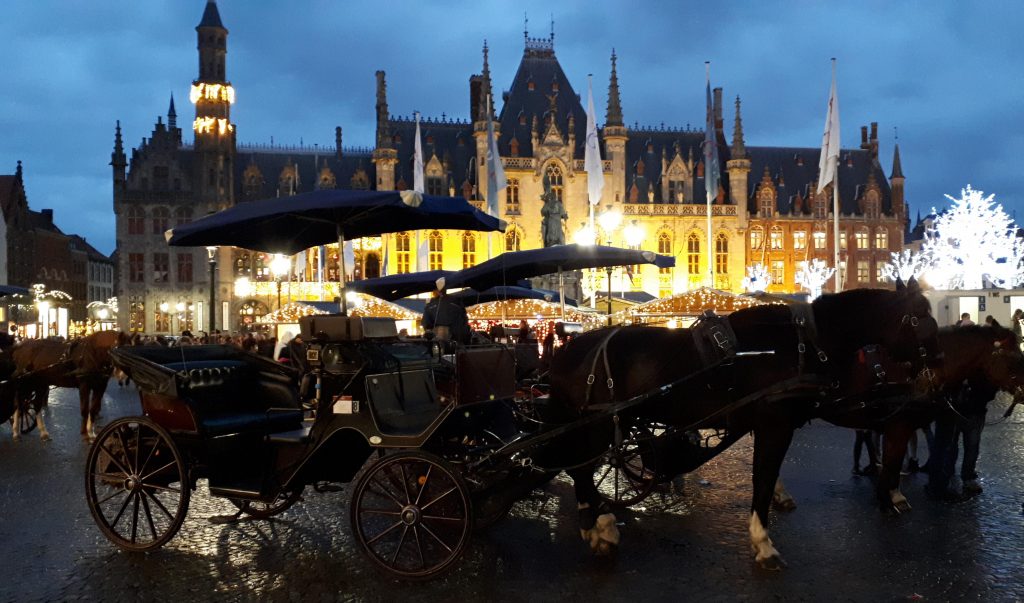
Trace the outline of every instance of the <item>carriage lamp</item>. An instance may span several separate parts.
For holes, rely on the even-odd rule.
[[[209,296],[210,300],[209,307],[209,328],[208,332],[212,335],[215,330],[215,307],[215,297],[216,285],[215,283],[216,259],[217,246],[207,246],[206,249],[208,254],[209,270],[209,277],[210,287]]]
[[[289,269],[290,264],[289,260],[280,254],[275,254],[270,264],[270,268],[275,278],[277,290],[277,306],[279,310],[281,307],[281,293],[282,279]]]

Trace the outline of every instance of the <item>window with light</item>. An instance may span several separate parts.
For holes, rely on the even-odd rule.
[[[658,253],[664,255],[671,256],[673,255],[672,248],[672,238],[670,234],[666,232],[659,233],[658,242]],[[672,268],[668,267],[659,268],[659,272],[662,274],[670,274]]]
[[[867,231],[859,231],[855,233],[856,249],[869,249],[869,240]]]
[[[813,233],[813,243],[814,249],[820,250],[826,248],[827,244],[827,236],[825,232],[817,231]]]
[[[750,249],[761,249],[763,242],[764,238],[763,231],[760,227],[753,227],[750,231],[749,235],[750,241]]]
[[[462,239],[462,244],[463,268],[468,268],[476,264],[476,238],[474,234],[470,232],[464,232]]]
[[[795,231],[793,234],[794,245],[794,249],[801,250],[806,249],[807,239],[807,235],[806,231]]]
[[[397,273],[409,273],[411,264],[410,249],[410,234],[405,232],[396,233],[395,239],[396,255],[396,269]]]
[[[440,270],[443,266],[443,239],[442,234],[438,231],[432,231],[428,237],[428,257],[430,270]]]
[[[856,263],[857,277],[858,282],[864,283],[869,281],[870,275],[870,261],[861,260]]]
[[[506,189],[506,213],[512,215],[516,215],[520,214],[519,181],[518,179],[509,179]]]
[[[556,164],[549,164],[545,172],[548,177],[551,189],[555,194],[558,201],[563,203],[563,178],[561,169]]]
[[[770,236],[770,248],[773,250],[780,250],[784,248],[784,234],[781,228],[776,226],[771,229]]]
[[[782,260],[771,260],[770,267],[771,280],[773,285],[783,285],[785,282],[785,262]]]
[[[691,276],[700,274],[700,240],[696,233],[691,233],[687,240],[687,263],[688,271]]]
[[[881,228],[876,231],[875,238],[875,248],[878,249],[887,250],[889,245],[888,242],[888,234],[887,229]]]

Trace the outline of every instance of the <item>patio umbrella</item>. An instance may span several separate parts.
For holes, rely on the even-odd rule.
[[[391,301],[435,290],[437,278],[450,279],[456,272],[445,270],[433,270],[423,272],[395,274],[381,277],[353,281],[347,285],[348,289],[364,293],[386,300]]]
[[[458,287],[462,286],[480,290],[518,280],[548,274],[558,273],[560,294],[564,297],[561,275],[563,271],[643,264],[653,264],[662,269],[675,266],[675,258],[646,251],[594,245],[584,245],[568,244],[515,252],[507,252],[475,266],[460,271],[452,277],[449,286]]]
[[[423,229],[447,229],[487,231],[504,230],[505,223],[476,209],[462,198],[424,195],[410,191],[371,191],[330,189],[313,191],[292,196],[240,203],[228,209],[168,230],[164,235],[171,246],[215,246],[226,245],[266,252],[292,254],[322,244],[337,242],[341,248],[345,240],[394,232]],[[346,312],[344,253],[339,253],[342,293],[341,311]]]
[[[504,300],[521,299],[532,299],[560,303],[559,292],[518,286],[497,286],[481,291],[473,289],[465,289],[450,295],[464,306],[472,306],[478,304]],[[575,299],[566,298],[566,303],[572,306],[578,305]]]
[[[28,296],[31,294],[29,290],[25,288],[16,286],[8,285],[0,285],[0,297],[3,297],[13,295],[19,295]]]

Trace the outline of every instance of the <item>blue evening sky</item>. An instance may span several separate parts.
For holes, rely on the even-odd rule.
[[[1024,2],[1001,0],[970,2],[890,1],[826,2],[617,2],[601,0],[519,1],[219,0],[220,13],[228,31],[228,76],[238,92],[232,114],[240,141],[333,145],[334,126],[343,126],[345,146],[372,146],[374,131],[374,70],[387,70],[391,113],[468,118],[468,78],[481,70],[481,45],[486,37],[495,89],[508,89],[522,53],[525,10],[531,36],[548,36],[553,11],[556,54],[578,93],[586,94],[586,75],[593,72],[599,121],[603,121],[611,49],[615,47],[626,123],[700,127],[704,118],[704,60],[712,60],[712,84],[725,88],[727,129],[731,137],[732,98],[741,95],[747,145],[820,146],[833,55],[837,57],[843,147],[857,147],[860,126],[878,121],[883,167],[889,173],[896,125],[912,215],[945,204],[944,193],[957,195],[966,184],[990,193],[1024,222],[1021,159],[1024,155],[1024,45],[1021,40]],[[195,30],[206,0],[6,0],[0,22],[0,173],[13,174],[17,160],[23,160],[29,204],[33,209],[54,208],[56,222],[64,231],[83,235],[105,254],[115,247],[109,162],[116,120],[120,118],[128,149],[149,133],[174,92],[180,123],[187,129],[193,115],[187,92],[197,70]]]

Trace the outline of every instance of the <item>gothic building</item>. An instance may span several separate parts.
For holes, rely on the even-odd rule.
[[[170,227],[239,202],[323,188],[411,189],[416,120],[391,114],[385,72],[376,72],[376,135],[373,149],[342,149],[342,128],[336,128],[334,148],[240,144],[230,112],[236,93],[227,76],[228,30],[224,27],[215,0],[208,0],[197,31],[199,69],[189,97],[195,107],[191,143],[183,139],[172,97],[165,121],[159,117],[150,135],[127,156],[118,123],[112,159],[122,328],[157,333],[202,328],[209,324],[209,278],[207,249],[168,248],[162,234]],[[770,291],[798,291],[793,277],[803,261],[832,258],[831,190],[816,194],[819,149],[746,145],[738,96],[731,135],[725,131],[721,88],[714,91],[713,112],[721,179],[712,204],[712,238],[708,248],[703,131],[679,127],[627,125],[613,50],[600,138],[605,186],[596,213],[617,210],[624,218],[616,229],[595,233],[598,242],[649,249],[677,257],[675,269],[641,266],[614,288],[641,290],[663,296],[702,286],[711,271],[716,288],[739,291],[748,266],[762,264],[776,277]],[[554,38],[531,38],[524,32],[524,50],[507,92],[495,93],[486,43],[481,73],[469,76],[469,107],[421,120],[426,193],[463,196],[482,209],[487,117],[492,115],[508,186],[499,198],[499,214],[510,226],[504,235],[448,231],[404,233],[357,241],[355,278],[436,268],[461,269],[502,251],[541,247],[541,200],[545,179],[566,210],[563,238],[571,243],[588,220],[587,175],[584,170],[586,115],[580,98],[556,57]],[[872,123],[870,137],[864,128],[860,148],[842,151],[839,186],[842,258],[850,267],[845,287],[873,286],[889,251],[900,250],[907,221],[898,151],[888,180],[879,164],[877,126]],[[303,254],[287,275],[271,274],[269,255],[220,248],[216,253],[216,327],[232,329],[277,306],[273,293],[283,279],[288,298],[315,298],[319,292],[316,253]],[[336,280],[337,250],[328,248],[324,280]],[[448,114],[469,114],[465,121]]]

